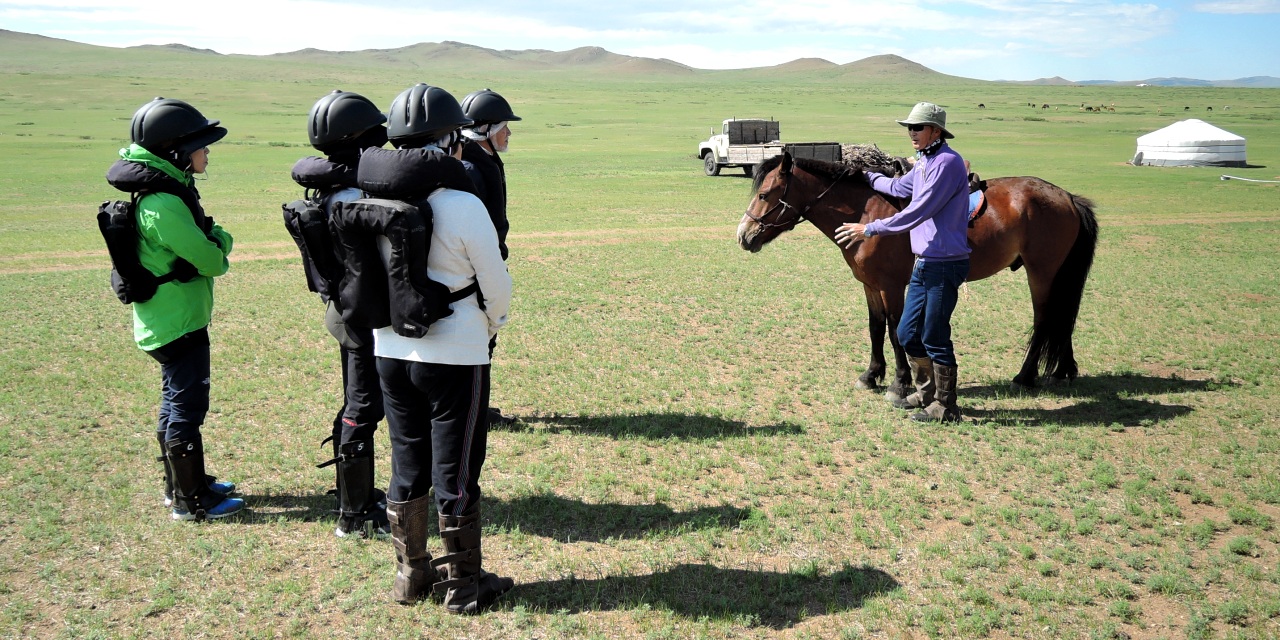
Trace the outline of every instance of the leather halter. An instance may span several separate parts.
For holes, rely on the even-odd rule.
[[[804,205],[804,209],[798,209],[786,201],[790,186],[791,180],[787,180],[778,203],[774,205],[763,214],[758,217],[751,214],[749,208],[744,215],[758,224],[762,229],[785,227],[791,228],[805,219],[810,210],[822,200],[844,177],[850,173],[850,167],[845,166],[835,177],[830,185],[816,197]],[[767,223],[763,220],[781,206],[784,213],[788,209],[798,210],[795,218],[786,222]]]

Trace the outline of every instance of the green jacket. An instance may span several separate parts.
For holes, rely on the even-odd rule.
[[[152,193],[141,198],[137,205],[137,222],[139,234],[139,257],[142,265],[157,275],[168,274],[179,256],[191,263],[201,274],[188,282],[173,281],[160,285],[154,297],[146,302],[133,304],[135,341],[142,350],[151,351],[193,331],[206,327],[210,323],[213,304],[213,278],[225,274],[229,268],[228,256],[232,249],[233,237],[215,223],[208,235],[195,223],[192,213],[178,196],[164,193]],[[174,167],[171,163],[135,144],[119,152],[122,158],[160,171],[189,186],[194,182],[191,175]]]

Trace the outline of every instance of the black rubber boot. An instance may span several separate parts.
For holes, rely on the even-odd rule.
[[[458,614],[475,614],[485,609],[514,586],[514,580],[483,571],[482,565],[480,512],[477,504],[462,516],[439,516],[440,535],[444,543],[447,554],[433,561],[433,565],[446,568],[441,574],[442,581],[435,583],[436,592],[446,592],[444,601],[447,611]]]
[[[210,488],[205,471],[204,453],[201,438],[188,440],[173,440],[165,442],[167,458],[172,472],[175,494],[172,515],[175,520],[198,520],[223,518],[241,511],[245,504],[243,500],[229,497],[215,492]]]
[[[390,530],[384,499],[385,494],[374,488],[374,445],[372,440],[364,441],[353,441],[339,447],[337,470],[339,514],[335,535],[341,538],[352,534],[366,538],[376,534],[388,534]]]
[[[440,578],[427,547],[429,518],[435,511],[432,496],[428,495],[405,502],[387,501],[386,512],[390,525],[392,540],[396,553],[396,574],[391,598],[402,604],[413,604],[431,594],[433,587]]]
[[[155,459],[163,463],[165,480],[164,489],[164,507],[172,507],[174,498],[173,472],[167,456],[165,444],[165,432],[156,431],[156,438],[162,454]],[[207,482],[212,492],[227,496],[234,494],[237,486],[231,482],[219,482],[215,476],[205,474]]]

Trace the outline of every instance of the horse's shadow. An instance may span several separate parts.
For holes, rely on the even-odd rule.
[[[521,584],[503,600],[511,606],[523,606],[552,612],[575,613],[651,607],[672,612],[690,619],[713,618],[750,626],[764,626],[779,630],[791,627],[809,617],[860,608],[867,599],[895,591],[902,586],[886,572],[870,567],[846,567],[836,573],[821,576],[721,568],[706,565],[682,564],[658,573],[641,576],[606,577],[585,579],[574,576],[558,580]]]
[[[611,539],[635,539],[669,532],[673,535],[693,529],[734,528],[750,516],[750,510],[725,505],[714,507],[702,507],[679,513],[664,504],[590,504],[551,494],[542,494],[508,500],[484,498],[486,520],[499,527],[518,529],[522,532],[565,542],[587,541],[599,542]]]
[[[1078,400],[1052,408],[986,409],[963,408],[964,416],[977,422],[1007,426],[1035,426],[1043,424],[1074,426],[1103,424],[1129,427],[1150,425],[1191,413],[1195,409],[1185,405],[1158,402],[1131,396],[1151,396],[1216,390],[1238,385],[1237,383],[1214,380],[1196,380],[1123,373],[1079,377],[1070,384],[1060,383],[1038,388],[1035,393],[1042,397],[1056,397],[1065,400]],[[1000,399],[1021,395],[1007,386],[993,385],[961,386],[959,390],[960,398]]]
[[[642,413],[630,415],[623,414],[588,416],[562,415],[521,417],[512,425],[491,425],[490,429],[511,432],[532,431],[538,429],[567,430],[581,434],[605,436],[614,438],[637,437],[656,439],[670,439],[697,440],[760,436],[793,435],[802,433],[803,427],[793,424],[782,424],[763,426],[749,426],[744,422],[703,415],[670,413]]]

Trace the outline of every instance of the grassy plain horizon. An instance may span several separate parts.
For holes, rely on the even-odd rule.
[[[1247,138],[1251,167],[1224,172],[1268,181],[1280,175],[1280,89],[1032,86],[912,77],[834,78],[818,73],[712,72],[681,76],[566,69],[473,72],[441,62],[334,64],[151,50],[37,49],[0,38],[0,292],[10,301],[0,311],[0,537],[10,552],[0,559],[0,637],[208,636],[790,638],[1029,637],[1272,638],[1280,625],[1280,443],[1278,429],[1277,185],[1220,181],[1218,169],[1127,167],[1137,136],[1185,117],[1199,117]],[[299,196],[288,167],[307,154],[304,117],[313,101],[334,88],[359,91],[381,106],[418,80],[462,94],[487,86],[505,94],[519,115],[507,160],[516,300],[494,362],[494,404],[522,417],[517,426],[493,431],[483,480],[486,566],[518,581],[496,611],[474,618],[452,618],[431,603],[401,608],[388,600],[393,568],[390,542],[334,540],[328,470],[316,471],[340,386],[335,353],[280,217],[279,204]],[[733,232],[751,193],[739,176],[703,177],[695,147],[726,116],[777,117],[784,139],[874,143],[890,154],[908,153],[898,119],[919,99],[945,105],[957,148],[984,177],[1033,174],[1097,202],[1102,237],[1076,335],[1082,377],[1073,385],[1024,395],[1008,391],[1031,319],[1024,275],[1010,272],[967,286],[955,319],[964,425],[944,428],[916,426],[874,394],[851,387],[868,359],[862,294],[830,241],[804,226],[753,256],[736,247]],[[119,196],[103,181],[137,106],[157,95],[186,99],[231,131],[212,151],[209,179],[198,183],[208,211],[237,237],[231,272],[216,285],[213,407],[207,427],[211,468],[240,482],[252,513],[233,521],[193,526],[167,520],[152,437],[156,367],[131,344],[129,312],[108,291],[108,262],[92,219],[98,201]],[[380,483],[389,475],[385,429],[378,437]],[[1115,104],[1115,113],[1079,112],[1079,104]]]

